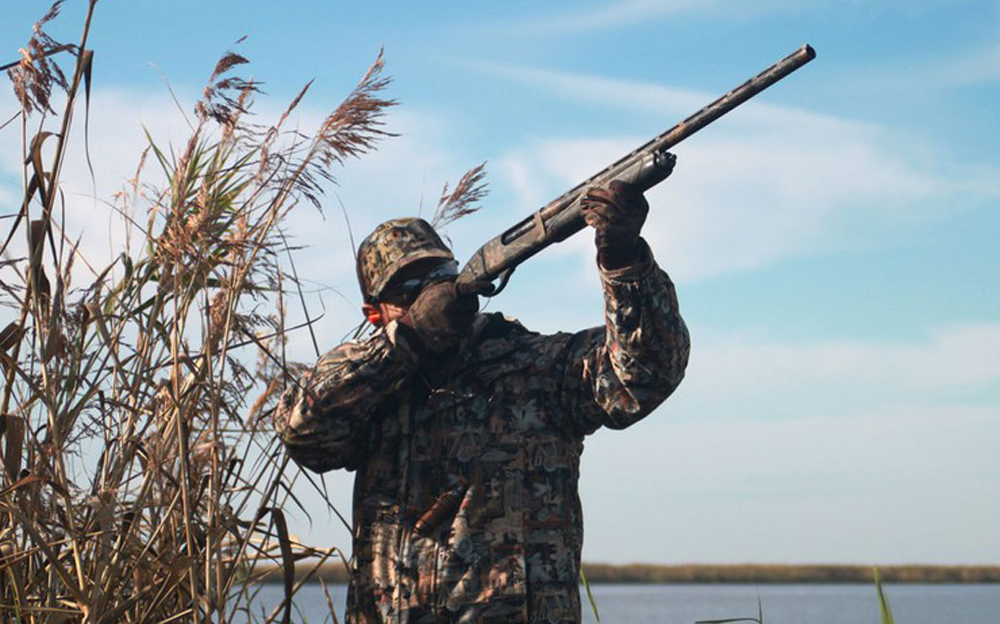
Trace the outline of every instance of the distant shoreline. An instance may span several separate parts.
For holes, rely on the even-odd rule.
[[[882,582],[902,584],[929,584],[1000,583],[1000,566],[968,565],[913,565],[773,564],[682,564],[672,565],[583,563],[583,569],[588,582],[592,584],[618,583],[623,584],[825,584],[872,583],[872,568],[877,566]],[[326,563],[320,567],[316,575],[326,583],[346,583],[348,576],[343,563]],[[272,583],[281,582],[282,576],[277,566],[262,574],[262,581]],[[296,579],[304,577],[314,566],[300,563],[296,568]]]

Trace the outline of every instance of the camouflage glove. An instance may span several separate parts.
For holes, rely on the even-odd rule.
[[[581,204],[581,213],[587,224],[595,229],[595,242],[598,252],[599,264],[605,269],[617,269],[632,265],[638,259],[639,247],[639,236],[649,210],[648,204],[641,192],[632,185],[615,179],[609,185],[607,189],[595,188],[588,192]]]
[[[456,345],[470,333],[473,321],[479,309],[478,295],[486,294],[492,291],[492,283],[479,281],[470,283],[440,282],[430,285],[423,290],[399,322],[413,331],[423,347],[433,353],[441,353]]]

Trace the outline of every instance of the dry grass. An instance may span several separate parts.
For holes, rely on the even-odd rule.
[[[380,56],[354,92],[309,136],[282,128],[308,86],[273,127],[247,122],[256,90],[253,83],[233,74],[247,59],[230,52],[219,62],[196,109],[194,128],[177,153],[151,142],[130,184],[115,199],[115,215],[124,215],[141,244],[128,246],[114,262],[87,273],[73,268],[87,261],[63,233],[60,176],[80,87],[89,85],[91,54],[86,41],[96,0],[91,2],[79,45],[62,45],[44,34],[44,24],[58,14],[59,3],[40,21],[19,65],[10,72],[20,107],[25,161],[23,204],[4,239],[0,301],[14,319],[0,331],[0,358],[5,381],[0,408],[0,622],[131,622],[289,620],[296,581],[293,564],[307,558],[326,563],[337,549],[318,550],[299,544],[289,535],[283,508],[294,503],[289,483],[294,477],[266,419],[278,391],[294,377],[284,359],[284,298],[295,282],[286,276],[281,222],[303,200],[318,205],[323,181],[332,178],[330,168],[371,149],[386,133],[381,126],[382,112],[393,103],[378,95],[386,85]],[[261,615],[251,586],[269,562],[280,565],[287,599]],[[50,158],[41,149],[48,139],[58,142]],[[30,114],[48,113],[29,131]]]

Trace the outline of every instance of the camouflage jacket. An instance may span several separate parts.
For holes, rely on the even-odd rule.
[[[688,358],[689,340],[669,277],[650,258],[639,266],[603,274],[606,325],[574,333],[540,335],[499,314],[479,315],[472,335],[456,357],[439,367],[419,366],[394,322],[363,341],[345,343],[323,356],[300,386],[284,393],[276,414],[276,428],[293,459],[318,472],[339,468],[357,471],[354,492],[354,558],[346,621],[356,624],[382,622],[580,622],[578,583],[583,527],[578,489],[579,463],[584,436],[603,426],[619,430],[650,414],[680,383]]]

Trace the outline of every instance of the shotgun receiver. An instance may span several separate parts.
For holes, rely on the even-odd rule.
[[[607,186],[612,180],[618,179],[636,185],[643,193],[665,179],[671,169],[667,150],[812,60],[816,53],[810,45],[804,45],[796,51],[591,177],[485,244],[473,254],[460,273],[458,282],[501,280],[492,293],[497,294],[505,287],[512,273],[517,266],[550,245],[562,241],[583,229],[586,225],[580,211],[580,203],[590,188]]]

